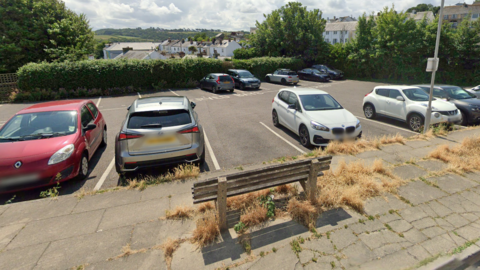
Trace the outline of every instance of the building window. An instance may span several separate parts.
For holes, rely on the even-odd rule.
[[[326,38],[326,42],[329,43],[330,43],[328,38],[327,40]]]
[[[327,36],[329,33],[329,31],[326,31]]]
[[[340,39],[340,43],[343,43],[343,39]]]
[[[472,18],[475,19],[479,18],[479,14],[478,13],[476,14],[472,14]]]
[[[448,15],[444,15],[444,19],[447,20],[448,20]]]
[[[337,43],[337,39],[333,39],[333,44],[336,44]]]
[[[345,43],[349,42],[348,41],[347,37],[345,40]]]
[[[337,33],[337,31],[334,31],[333,34],[336,35]]]
[[[452,19],[456,19],[457,17],[456,13],[455,15],[454,13],[452,16]]]
[[[453,22],[452,25],[453,28],[457,28],[458,23],[457,22]]]

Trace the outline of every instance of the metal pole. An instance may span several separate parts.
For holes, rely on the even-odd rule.
[[[437,68],[438,56],[439,44],[440,40],[442,23],[443,19],[443,14],[444,0],[441,0],[441,5],[440,9],[438,26],[437,31],[435,50],[434,57],[435,61],[432,73],[431,82],[430,88],[429,99],[426,116],[425,119],[424,129],[424,133],[428,133],[426,132],[428,131],[430,124],[432,109],[432,105],[431,107],[433,96],[433,91],[435,80],[435,76]]]

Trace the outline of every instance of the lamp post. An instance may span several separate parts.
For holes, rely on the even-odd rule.
[[[432,73],[428,105],[425,119],[424,130],[425,135],[429,128],[430,124],[432,109],[433,90],[435,81],[435,76],[439,61],[438,56],[439,44],[440,40],[442,23],[443,19],[443,14],[444,0],[441,0],[441,4],[437,32],[435,50],[434,54],[434,58],[429,58],[427,65],[427,72],[431,71]]]

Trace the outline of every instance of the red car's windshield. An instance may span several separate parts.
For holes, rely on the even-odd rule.
[[[21,114],[16,115],[8,122],[4,126],[0,131],[0,142],[23,140],[29,140],[74,134],[77,130],[77,111],[54,111],[52,112],[44,112]]]

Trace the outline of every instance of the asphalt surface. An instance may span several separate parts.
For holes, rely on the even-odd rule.
[[[92,99],[98,106],[106,120],[108,132],[108,144],[106,148],[100,148],[90,162],[90,170],[88,178],[82,182],[74,180],[62,183],[59,194],[70,194],[82,189],[89,191],[97,187],[102,189],[115,187],[121,183],[112,163],[114,158],[114,139],[119,130],[126,114],[126,109],[138,97],[165,96],[186,96],[197,104],[196,110],[209,142],[211,151],[207,145],[206,163],[200,170],[205,171],[213,171],[269,161],[284,156],[295,156],[311,150],[305,148],[301,145],[297,136],[285,128],[277,128],[273,126],[271,118],[271,107],[272,99],[280,89],[291,87],[277,84],[263,83],[260,90],[241,90],[235,89],[234,93],[222,92],[215,94],[209,91],[198,89],[191,89],[169,90],[152,93],[117,97],[105,97]],[[320,89],[329,93],[344,107],[358,117],[361,122],[363,130],[363,136],[369,138],[398,133],[406,137],[415,135],[404,123],[387,118],[383,119],[369,120],[364,118],[362,106],[363,97],[379,83],[345,80],[326,83],[303,81],[296,86]],[[16,195],[14,202],[25,200],[36,199],[40,193],[48,188],[43,188],[12,194],[0,195],[0,205]],[[32,104],[6,104],[0,105],[0,127],[18,111]]]

